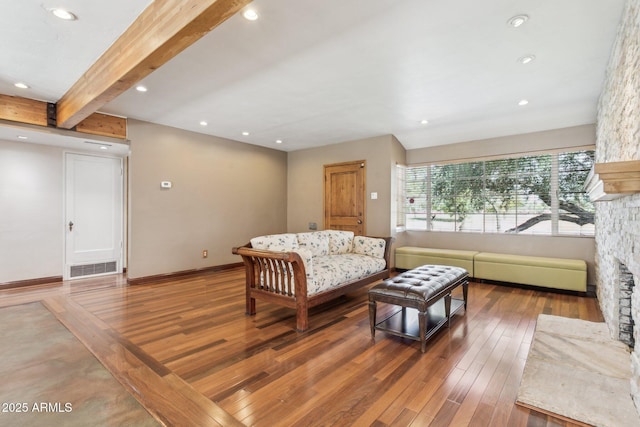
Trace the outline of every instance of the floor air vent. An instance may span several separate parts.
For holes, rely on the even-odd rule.
[[[107,273],[113,272],[117,272],[117,263],[114,261],[110,262],[106,262],[86,265],[71,266],[70,273],[71,278],[84,276],[88,276]]]

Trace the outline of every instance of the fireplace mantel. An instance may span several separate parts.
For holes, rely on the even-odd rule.
[[[640,160],[635,160],[631,161],[612,162],[602,163],[596,163],[590,173],[585,184],[585,189],[592,201],[608,201],[633,194],[640,193]]]

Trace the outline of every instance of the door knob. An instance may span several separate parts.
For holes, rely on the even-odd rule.
[[[360,219],[358,219],[357,222],[357,224],[362,224],[362,220]]]
[[[69,227],[69,231],[73,231],[72,230],[74,224],[71,220],[68,225]]]

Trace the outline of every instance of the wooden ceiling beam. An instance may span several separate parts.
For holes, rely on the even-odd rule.
[[[44,126],[48,125],[47,115],[48,111],[48,105],[46,102],[8,95],[0,94],[0,119],[29,124]]]
[[[55,104],[21,97],[0,94],[0,120],[5,120],[25,124],[36,125],[44,127],[56,127]],[[106,136],[121,139],[126,139],[127,135],[127,119],[122,117],[115,116],[98,113],[93,113],[73,128],[75,131],[88,134]]]
[[[71,129],[84,119],[127,90],[139,81],[174,57],[251,2],[251,0],[154,0],[122,35],[84,74],[57,103],[57,127]]]

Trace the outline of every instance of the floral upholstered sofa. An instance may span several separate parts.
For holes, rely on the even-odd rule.
[[[390,268],[389,260],[391,237],[381,238],[365,236],[354,236],[354,232],[333,230],[267,235],[253,238],[249,243],[241,247],[233,248],[232,252],[242,256],[246,271],[246,313],[252,315],[256,313],[256,299],[262,299],[269,302],[281,304],[296,310],[296,326],[299,331],[308,329],[308,309],[363,286],[389,277]]]

